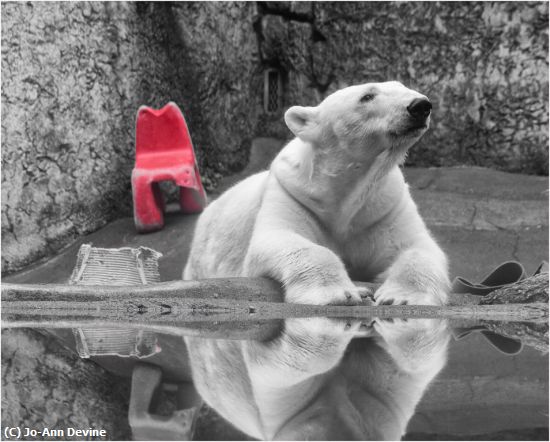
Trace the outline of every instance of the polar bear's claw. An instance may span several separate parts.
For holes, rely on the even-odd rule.
[[[338,284],[327,286],[311,287],[305,288],[299,285],[287,288],[285,296],[286,302],[303,304],[326,305],[355,305],[363,303],[360,293],[359,288],[355,287],[350,283],[347,289],[341,287],[345,284]]]
[[[374,296],[376,305],[437,305],[442,304],[439,298],[428,291],[419,291],[415,288],[411,288],[396,282],[388,280],[375,292]]]
[[[367,328],[361,321],[348,319],[320,317],[316,317],[312,318],[295,318],[290,322],[290,326],[295,334],[297,332],[302,335],[306,332],[311,335],[322,336],[354,336],[359,337],[366,336],[374,331],[373,324],[372,324]]]
[[[363,299],[368,298],[374,299],[374,290],[369,287],[357,287],[358,290],[361,298]]]

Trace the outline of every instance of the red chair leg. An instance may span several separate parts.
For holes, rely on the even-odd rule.
[[[165,201],[159,182],[153,182],[151,186],[157,207],[164,213],[166,208]]]
[[[195,213],[199,213],[207,206],[207,198],[201,180],[198,168],[195,163],[195,165],[192,171],[188,171],[184,183],[193,182],[198,187],[198,191],[192,188],[180,186],[180,208],[182,212],[190,214]],[[189,177],[189,173],[191,173],[192,177]]]
[[[206,198],[205,194],[198,191],[194,189],[185,187],[180,187],[180,196],[179,201],[181,212],[187,214],[200,213],[206,205]]]
[[[147,175],[142,175],[134,172],[132,175],[132,186],[134,213],[134,220],[136,228],[140,233],[150,232],[162,229],[164,225],[163,210],[163,200],[158,183],[152,183]]]

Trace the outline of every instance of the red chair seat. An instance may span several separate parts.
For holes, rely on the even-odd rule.
[[[156,153],[143,153],[136,162],[136,167],[142,169],[150,169],[152,170],[160,168],[177,168],[194,161],[193,155],[179,152],[160,152]]]
[[[148,232],[160,229],[164,226],[164,200],[158,183],[162,181],[174,181],[180,188],[180,196],[179,200],[180,208],[184,213],[198,213],[206,206],[206,195],[201,181],[189,132],[183,116],[176,104],[169,103],[161,109],[157,110],[144,106],[139,109],[136,122],[136,157],[135,166],[132,173],[132,185],[134,209],[134,219],[137,230],[141,232]]]

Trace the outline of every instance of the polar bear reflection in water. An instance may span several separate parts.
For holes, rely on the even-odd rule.
[[[270,170],[251,176],[233,187],[208,206],[198,220],[188,261],[182,277],[189,279],[241,276],[273,278],[284,287],[285,302],[312,304],[357,304],[369,293],[353,284],[352,280],[383,283],[373,296],[377,304],[411,304],[440,305],[446,301],[449,284],[446,258],[421,219],[400,169],[408,150],[428,129],[432,105],[427,97],[394,81],[353,86],[332,93],[316,107],[292,106],[285,114],[285,122],[296,138],[286,145],[272,163]],[[250,435],[263,439],[342,438],[346,439],[399,438],[424,389],[443,364],[446,342],[442,325],[434,321],[378,323],[374,327],[381,337],[349,341],[353,333],[326,319],[297,320],[289,320],[282,338],[265,347],[260,344],[189,340],[193,376],[199,392],[214,409]]]
[[[408,422],[429,383],[444,366],[448,339],[446,324],[439,320],[375,320],[372,325],[320,318],[286,319],[283,334],[268,343],[215,340],[196,338],[186,339],[194,373],[199,373],[196,386],[206,402],[231,424],[252,437],[262,440],[399,440],[404,433]]]

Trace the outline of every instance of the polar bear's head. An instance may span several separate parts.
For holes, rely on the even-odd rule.
[[[430,120],[431,104],[427,97],[402,85],[400,82],[391,81],[382,83],[370,83],[344,88],[330,95],[316,107],[293,106],[285,113],[285,121],[290,130],[300,139],[311,144],[315,149],[345,151],[353,160],[373,161],[381,152],[386,152],[393,157],[404,157],[406,150],[416,142],[428,128]]]

